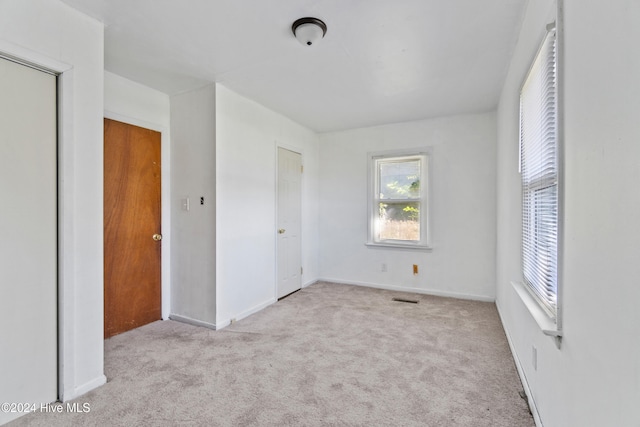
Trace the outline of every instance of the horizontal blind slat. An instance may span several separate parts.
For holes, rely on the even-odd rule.
[[[520,102],[520,164],[522,184],[522,222],[523,244],[522,249],[524,281],[542,303],[554,315],[557,307],[557,274],[558,208],[557,189],[558,185],[557,148],[557,113],[555,32],[550,32],[546,37],[522,88]]]

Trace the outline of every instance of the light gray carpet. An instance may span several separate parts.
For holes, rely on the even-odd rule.
[[[90,413],[33,413],[14,421],[10,426],[217,426],[280,425],[301,426],[341,425],[352,426],[535,426],[526,404],[519,396],[521,386],[494,304],[388,291],[328,283],[317,283],[265,309],[222,330],[215,331],[171,321],[159,321],[105,341],[105,367],[108,383],[78,399],[77,403],[90,403]],[[418,304],[394,302],[391,297],[418,299]]]

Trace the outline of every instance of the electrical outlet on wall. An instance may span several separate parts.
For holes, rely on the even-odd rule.
[[[381,270],[379,271],[383,272],[387,272],[387,265],[386,263],[382,263],[381,266]]]

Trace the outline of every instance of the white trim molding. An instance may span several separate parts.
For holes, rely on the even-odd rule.
[[[561,348],[562,330],[553,318],[550,317],[531,293],[531,292],[527,286],[520,282],[513,282],[512,280],[511,284],[525,306],[541,330],[543,334],[554,338],[556,342],[556,347]]]
[[[195,326],[203,327],[215,330],[220,328],[216,324],[208,322],[197,320],[186,316],[171,314],[168,319],[175,321],[188,324]]]
[[[61,399],[62,402],[66,402],[75,398],[81,396],[90,391],[107,383],[107,379],[105,375],[101,375],[93,380],[86,383],[75,388],[72,395],[68,395],[64,396],[64,400]]]
[[[432,151],[431,147],[419,147],[417,148],[379,151],[367,153],[367,163],[368,184],[367,199],[368,221],[366,246],[371,248],[377,247],[419,250],[431,250],[430,242],[432,242],[430,225],[431,221],[430,195],[431,183],[431,163]],[[379,207],[375,206],[384,202],[392,203],[420,203],[420,212],[418,220],[420,233],[419,240],[381,239],[377,234],[378,229]],[[418,176],[419,189],[416,196],[396,199],[390,198],[381,199],[378,179],[380,172],[379,166],[384,163],[411,162],[417,161],[420,165]]]
[[[367,287],[395,291],[416,293],[435,296],[477,301],[486,302],[495,302],[495,298],[493,297],[455,292],[444,291],[429,289],[397,286],[391,285],[357,281],[353,281],[333,278],[322,278],[317,280],[319,282],[328,282],[332,283]]]
[[[251,308],[240,313],[235,316],[228,319],[225,319],[220,322],[218,322],[214,325],[214,329],[221,329],[230,325],[260,311],[269,306],[277,302],[277,300],[275,297],[267,300]],[[172,314],[172,318],[174,317]]]

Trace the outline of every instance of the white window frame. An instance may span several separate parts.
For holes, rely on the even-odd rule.
[[[429,188],[431,184],[430,175],[430,165],[431,151],[428,147],[410,150],[400,150],[370,153],[368,155],[368,170],[369,174],[368,185],[368,215],[367,246],[374,247],[399,248],[421,250],[431,250],[430,242],[431,236],[429,225],[430,219]],[[420,240],[413,241],[394,239],[378,239],[376,222],[378,217],[379,205],[381,201],[378,185],[379,181],[379,166],[380,162],[411,160],[420,160],[420,192],[418,197],[409,201],[415,200],[420,203]],[[390,198],[390,202],[397,201]]]
[[[520,93],[520,121],[519,125],[520,139],[520,166],[522,190],[522,286],[533,299],[520,293],[523,300],[546,335],[555,336],[558,340],[562,335],[561,320],[561,272],[562,202],[563,192],[561,143],[562,139],[560,89],[559,91],[561,74],[558,69],[559,44],[557,31],[554,24],[550,24],[540,47],[524,80]],[[537,98],[540,93],[544,93],[537,107],[525,107],[528,102],[524,97]],[[555,199],[547,193],[543,205],[534,203],[538,195],[548,190],[555,193]],[[538,88],[527,93],[528,86],[535,83],[533,79],[537,79]],[[535,122],[538,129],[531,131],[529,125]],[[551,244],[543,243],[550,237]],[[542,117],[552,117],[544,121]],[[551,71],[554,78],[550,79]]]

